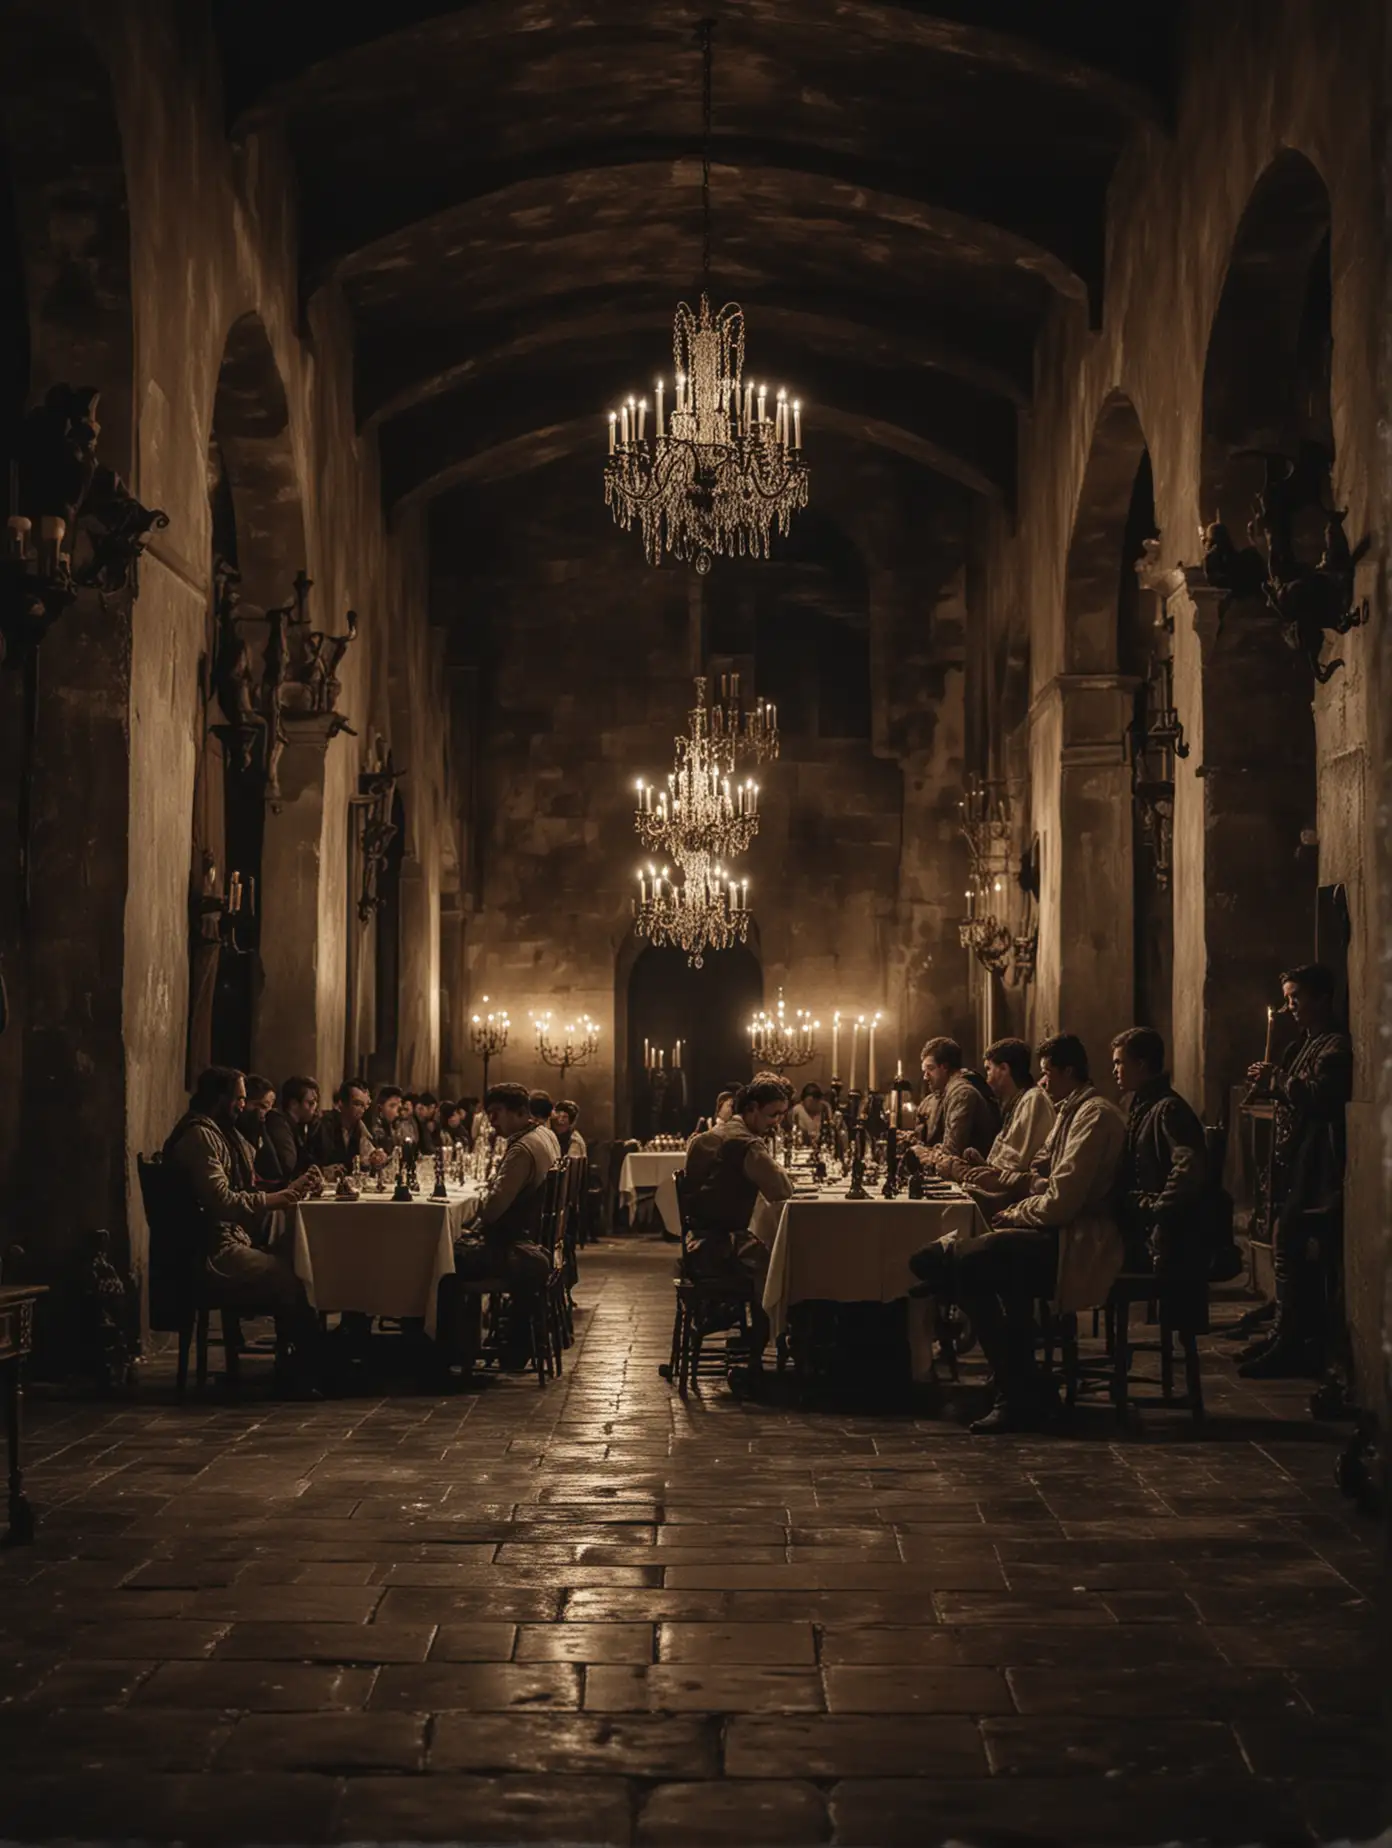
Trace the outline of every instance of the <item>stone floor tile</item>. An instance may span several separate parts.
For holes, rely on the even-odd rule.
[[[444,1712],[454,1710],[481,1710],[575,1708],[580,1704],[581,1683],[579,1666],[566,1662],[547,1661],[526,1663],[432,1661],[419,1666],[384,1668],[380,1673],[370,1701],[371,1711]]]
[[[373,1713],[251,1713],[240,1718],[217,1754],[216,1768],[221,1771],[303,1771],[347,1775],[364,1772],[419,1772],[424,1764],[426,1719],[423,1714]]]
[[[72,1659],[49,1667],[22,1696],[40,1707],[120,1707],[153,1671],[155,1664],[151,1662],[126,1660],[115,1661]]]
[[[777,1667],[666,1663],[650,1667],[603,1665],[586,1668],[584,1706],[587,1711],[721,1712],[822,1712],[825,1707],[821,1680],[814,1670]]]
[[[350,1777],[334,1827],[336,1839],[347,1842],[452,1842],[493,1844],[603,1844],[605,1848],[627,1848],[632,1839],[632,1804],[628,1784],[617,1776],[485,1776],[433,1775],[423,1778]]]
[[[641,1624],[600,1624],[564,1623],[545,1625],[523,1625],[519,1630],[515,1655],[517,1661],[562,1661],[603,1664],[649,1664],[655,1659],[655,1636],[653,1626]]]
[[[423,1662],[437,1634],[430,1624],[303,1622],[274,1622],[258,1621],[233,1623],[213,1652],[216,1660],[290,1661],[365,1664]]]
[[[152,1772],[199,1771],[207,1768],[230,1731],[232,1715],[201,1712],[173,1712],[153,1724],[151,1714],[128,1707],[108,1709],[77,1708],[51,1710],[30,1706],[8,1712],[3,1723],[3,1754],[6,1767],[22,1765],[36,1772],[64,1766],[76,1777],[138,1760],[141,1768]],[[0,1800],[0,1817],[6,1804]]]
[[[430,1662],[504,1662],[512,1658],[518,1626],[508,1621],[477,1620],[441,1623],[429,1653]]]
[[[319,1709],[361,1709],[372,1691],[375,1669],[306,1664],[217,1660],[163,1663],[136,1691],[129,1709],[182,1707],[269,1712],[307,1712]],[[159,1730],[147,1717],[146,1724]]]
[[[974,1664],[991,1665],[1001,1654],[995,1646],[979,1648],[974,1626],[958,1632],[939,1625],[908,1624],[901,1628],[886,1626],[829,1627],[822,1632],[820,1656],[823,1665],[904,1664],[947,1667]]]
[[[787,1666],[815,1665],[816,1659],[815,1637],[810,1623],[719,1623],[663,1622],[658,1633],[658,1660],[668,1663],[696,1663],[733,1666],[749,1664]]]
[[[656,1784],[644,1797],[639,1811],[636,1838],[639,1848],[750,1848],[751,1843],[766,1848],[798,1848],[827,1841],[829,1829],[825,1798],[815,1785],[790,1779],[764,1782],[754,1781]]]
[[[648,1779],[703,1778],[718,1774],[718,1736],[713,1720],[684,1716],[631,1716],[552,1713],[467,1714],[445,1713],[437,1719],[429,1757],[431,1771],[521,1772],[602,1775],[621,1764],[628,1776]]]
[[[1018,1711],[1025,1715],[1087,1715],[1214,1718],[1227,1719],[1239,1714],[1308,1715],[1309,1707],[1293,1679],[1277,1672],[1233,1670],[1210,1663],[1195,1665],[1127,1664],[1119,1653],[1116,1666],[1097,1670],[1061,1665],[1045,1668],[1012,1667],[1007,1674]]]
[[[879,1715],[769,1716],[754,1715],[731,1717],[725,1731],[724,1766],[727,1776],[739,1778],[882,1776],[957,1777],[987,1774],[987,1762],[977,1724],[965,1717],[934,1715]]]
[[[73,1652],[90,1658],[99,1648],[100,1659],[114,1661],[126,1659],[155,1661],[190,1660],[208,1656],[230,1627],[227,1622],[166,1620],[154,1619],[85,1626],[66,1634]]]
[[[1286,1714],[1243,1714],[1234,1721],[1236,1733],[1252,1769],[1259,1775],[1338,1780],[1364,1780],[1389,1775],[1386,1735],[1376,1720],[1366,1720],[1344,1715],[1294,1713]]]
[[[444,1627],[463,1620],[487,1620],[512,1622],[545,1622],[559,1617],[564,1593],[539,1586],[513,1587],[488,1584],[464,1590],[436,1591],[424,1588],[387,1589],[376,1612],[376,1621],[415,1624],[434,1621]],[[617,1598],[662,1596],[661,1592],[580,1591],[572,1597]]]
[[[999,1774],[1035,1777],[1235,1775],[1247,1768],[1232,1728],[1220,1721],[1168,1718],[1123,1719],[1071,1716],[1064,1718],[987,1719],[981,1724],[992,1769]]]
[[[906,1600],[927,1602],[936,1591],[952,1588],[966,1590],[1005,1590],[1005,1582],[999,1563],[988,1558],[949,1564],[931,1570],[896,1562],[848,1562],[811,1563],[805,1558],[783,1565],[669,1566],[664,1573],[663,1586],[672,1589],[723,1589],[732,1591],[872,1593],[889,1592]]]
[[[1050,1596],[1046,1599],[1026,1594],[976,1592],[945,1589],[934,1595],[933,1606],[942,1622],[955,1625],[982,1623],[1001,1625],[1013,1623],[1037,1623],[1045,1613],[1050,1625],[1078,1626],[1112,1623],[1116,1620],[1099,1595]]]
[[[1376,1838],[1383,1839],[1392,1819],[1392,1794],[1385,1768],[1382,1774],[1362,1780],[1340,1779],[1337,1775],[1297,1784],[1296,1796],[1316,1842],[1369,1842]]]
[[[1014,1713],[1015,1706],[1003,1675],[991,1667],[917,1666],[902,1664],[887,1666],[830,1666],[824,1669],[827,1708],[831,1713],[896,1714],[929,1713],[978,1714]]]
[[[371,1618],[384,1594],[376,1587],[303,1585],[240,1586],[195,1593],[185,1609],[190,1620],[204,1618],[225,1623],[261,1621],[365,1623]]]
[[[117,1821],[124,1840],[187,1843],[192,1848],[237,1848],[250,1841],[265,1844],[316,1844],[329,1841],[334,1812],[340,1800],[341,1782],[331,1777],[268,1773],[189,1776],[125,1769],[85,1772],[81,1778],[41,1776],[18,1781],[6,1791],[5,1831],[12,1839],[29,1842],[106,1840]]]

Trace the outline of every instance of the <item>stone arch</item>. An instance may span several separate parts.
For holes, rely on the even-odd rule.
[[[1318,873],[1315,721],[1309,665],[1286,644],[1279,625],[1259,602],[1236,603],[1218,620],[1218,592],[1199,591],[1202,648],[1204,961],[1201,1043],[1205,1102],[1212,1113],[1225,1115],[1249,1059],[1277,971],[1314,953]],[[1266,455],[1295,457],[1311,443],[1333,464],[1329,387],[1331,304],[1328,194],[1321,176],[1306,156],[1288,148],[1279,152],[1257,181],[1237,229],[1210,333],[1204,368],[1200,511],[1206,521],[1220,514],[1240,545],[1266,474]]]
[[[1106,398],[1097,419],[1079,497],[1066,564],[1064,661],[1067,674],[1115,674],[1119,667],[1119,614],[1125,594],[1126,575],[1134,561],[1125,555],[1139,473],[1149,464],[1146,440],[1134,406],[1126,393],[1116,389]]]

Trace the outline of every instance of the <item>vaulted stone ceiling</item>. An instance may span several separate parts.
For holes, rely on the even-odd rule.
[[[377,0],[303,9],[257,0],[226,0],[217,8],[233,130],[271,118],[281,126],[298,172],[304,293],[336,282],[357,324],[359,421],[379,427],[385,497],[393,506],[465,483],[502,478],[602,442],[604,409],[669,366],[673,303],[700,287],[700,16],[717,16],[713,141],[714,295],[744,302],[754,375],[796,390],[809,402],[809,431],[879,445],[986,495],[1013,495],[1017,415],[1031,389],[1034,340],[1054,298],[1066,294],[1100,313],[1104,196],[1119,149],[1138,116],[1165,114],[1175,5],[1153,0],[991,0],[868,5],[852,0],[731,0],[719,5],[637,0],[473,1]]]

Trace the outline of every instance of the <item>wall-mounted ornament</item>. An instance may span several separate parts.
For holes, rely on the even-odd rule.
[[[393,815],[397,782],[402,773],[395,767],[392,751],[379,736],[374,736],[368,769],[360,773],[358,794],[349,800],[360,813],[360,834],[361,879],[357,911],[360,921],[367,924],[383,903],[381,883],[388,864],[390,850],[398,831]]]
[[[1189,748],[1173,699],[1173,663],[1168,653],[1154,660],[1149,676],[1137,694],[1134,718],[1122,737],[1123,752],[1132,772],[1132,789],[1137,821],[1158,889],[1167,890],[1171,882],[1175,785],[1174,760],[1188,758]]]
[[[1208,585],[1226,592],[1218,611],[1220,625],[1234,601],[1257,604],[1283,624],[1283,636],[1292,649],[1304,654],[1317,681],[1325,684],[1344,663],[1343,658],[1321,661],[1326,634],[1344,634],[1368,621],[1368,600],[1355,604],[1355,570],[1370,548],[1370,535],[1351,548],[1344,528],[1347,512],[1333,505],[1330,455],[1320,444],[1304,442],[1295,460],[1283,454],[1259,452],[1265,464],[1266,480],[1247,530],[1249,544],[1239,547],[1220,518],[1201,530],[1204,543],[1203,572]]]

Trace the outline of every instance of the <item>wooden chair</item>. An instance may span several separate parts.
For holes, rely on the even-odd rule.
[[[157,1153],[150,1158],[137,1154],[137,1170],[149,1232],[148,1274],[151,1329],[178,1334],[176,1390],[180,1402],[186,1397],[190,1349],[194,1348],[196,1389],[203,1391],[207,1382],[212,1310],[218,1307],[225,1382],[229,1395],[235,1396],[240,1387],[240,1361],[243,1355],[263,1356],[275,1348],[244,1340],[239,1311],[216,1304],[214,1287],[206,1272],[209,1226],[184,1177]]]
[[[608,1170],[605,1189],[604,1214],[605,1229],[611,1234],[617,1232],[621,1205],[619,1198],[619,1185],[624,1163],[629,1153],[639,1152],[641,1145],[636,1139],[616,1140],[610,1144]]]
[[[1045,1308],[1042,1315],[1046,1367],[1051,1366],[1055,1342],[1060,1351],[1065,1407],[1071,1411],[1080,1397],[1108,1395],[1119,1423],[1125,1426],[1133,1409],[1188,1409],[1196,1426],[1202,1422],[1204,1411],[1198,1336],[1207,1323],[1207,1284],[1201,1280],[1152,1272],[1126,1272],[1117,1278],[1101,1311],[1106,1336],[1102,1355],[1080,1357],[1076,1316],[1052,1317]],[[1147,1325],[1157,1328],[1156,1338],[1135,1340],[1131,1334],[1132,1309],[1144,1305]],[[1159,1361],[1159,1380],[1132,1372],[1136,1356],[1156,1353]],[[1186,1390],[1175,1392],[1175,1340],[1182,1350]],[[1159,1395],[1139,1396],[1131,1389],[1137,1383],[1159,1386]]]
[[[693,1236],[687,1209],[687,1179],[682,1171],[675,1175],[681,1244],[678,1275],[674,1279],[675,1306],[670,1361],[659,1370],[664,1378],[675,1383],[683,1397],[699,1376],[705,1335],[724,1329],[738,1328],[747,1341],[750,1335],[750,1311],[757,1286],[753,1276],[742,1289],[736,1280],[694,1278],[686,1270]],[[723,1362],[711,1370],[724,1376]]]

